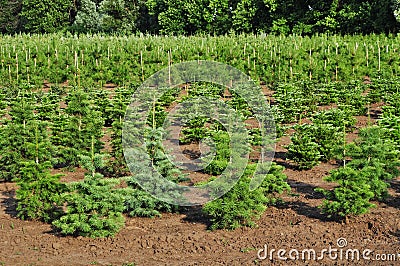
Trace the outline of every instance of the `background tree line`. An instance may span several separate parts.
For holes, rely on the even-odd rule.
[[[63,31],[68,31],[76,33],[93,33],[98,32],[127,34],[139,32],[157,34],[184,34],[188,35],[206,33],[215,34],[238,33],[245,33],[310,34],[321,32],[326,32],[347,34],[356,33],[383,33],[398,32],[400,17],[400,0],[373,0],[367,1],[345,0],[246,0],[0,0],[0,33],[9,34],[22,32],[35,33],[49,33]]]

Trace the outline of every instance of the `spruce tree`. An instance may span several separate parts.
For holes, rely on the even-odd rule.
[[[122,89],[117,89],[115,95],[110,103],[110,106],[106,109],[106,113],[108,113],[111,121],[111,147],[112,149],[110,153],[111,157],[112,157],[108,164],[108,175],[115,177],[119,177],[128,175],[129,171],[126,164],[122,144],[122,132],[126,108],[129,103],[129,97],[124,97],[123,93],[126,92]]]
[[[284,168],[273,163],[272,164],[269,173],[264,177],[261,186],[252,191],[249,191],[249,186],[251,181],[251,177],[256,168],[256,164],[249,164],[245,170],[244,174],[234,186],[234,187],[221,197],[205,204],[202,211],[209,216],[212,224],[210,229],[234,229],[243,226],[248,226],[252,227],[257,226],[255,222],[264,212],[268,205],[274,205],[278,199],[277,196],[285,191],[290,191],[290,186],[286,183],[287,176],[282,172]]]
[[[18,186],[16,193],[18,217],[22,219],[38,219],[46,222],[50,222],[55,219],[58,218],[61,213],[60,207],[61,205],[61,195],[66,189],[65,184],[60,183],[60,175],[53,175],[50,173],[51,163],[49,162],[38,163],[32,160],[22,162],[20,171],[21,171],[20,177],[16,178],[15,180]]]
[[[337,183],[337,187],[332,190],[326,190],[318,187],[316,191],[323,193],[326,198],[321,206],[322,212],[328,214],[329,217],[338,217],[347,218],[351,215],[358,215],[366,213],[372,206],[376,206],[369,201],[376,200],[384,200],[388,195],[389,181],[399,174],[398,166],[400,165],[399,157],[399,153],[394,142],[386,138],[388,131],[377,126],[371,126],[360,130],[359,137],[354,143],[347,145],[346,150],[346,155],[350,157],[345,166],[333,171],[325,180],[329,182],[333,182]]]
[[[374,198],[374,193],[369,184],[368,176],[363,173],[362,171],[353,169],[349,167],[345,167],[334,171],[325,180],[329,182],[335,182],[339,185],[332,190],[326,190],[319,188],[316,189],[317,192],[321,192],[326,198],[321,206],[322,212],[327,214],[330,217],[346,218],[351,215],[358,215],[366,213],[370,208],[376,206],[369,201]]]
[[[26,123],[22,132],[24,136],[20,157],[18,161],[11,165],[17,172],[13,180],[17,183],[18,187],[16,194],[18,216],[23,219],[39,219],[48,222],[58,217],[59,213],[60,199],[60,194],[65,191],[65,185],[60,182],[60,175],[54,175],[50,174],[50,168],[52,168],[51,155],[52,146],[49,139],[46,123],[38,120],[31,120]]]
[[[120,180],[114,179],[108,179],[96,171],[105,167],[106,163],[104,154],[95,153],[95,140],[93,136],[90,155],[80,155],[80,164],[88,171],[85,175],[85,180],[69,184],[69,192],[63,194],[62,198],[67,207],[66,212],[58,219],[53,222],[53,225],[65,235],[77,235],[93,237],[106,237],[115,235],[124,225],[124,218],[122,214],[124,210],[124,196],[114,187],[120,183]]]
[[[92,136],[94,136],[95,140],[94,148],[96,153],[100,152],[104,144],[99,140],[103,135],[102,129],[104,125],[104,120],[100,112],[94,110],[93,103],[89,98],[89,95],[81,89],[73,89],[67,97],[66,101],[68,105],[65,110],[67,122],[65,125],[62,117],[52,129],[53,143],[58,144],[56,147],[58,152],[57,155],[57,159],[60,165],[67,166],[75,166],[79,165],[79,160],[78,155],[89,155],[91,148]]]
[[[38,120],[37,114],[35,116],[34,109],[35,105],[32,98],[21,96],[11,101],[11,108],[8,114],[11,119],[5,119],[1,128],[0,149],[2,156],[0,156],[0,179],[8,181],[20,177],[21,171],[21,162],[32,160],[38,163],[52,160],[52,154],[53,148],[50,142],[47,129],[49,124],[46,122]]]

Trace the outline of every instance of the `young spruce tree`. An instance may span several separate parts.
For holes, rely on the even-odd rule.
[[[113,236],[124,226],[124,218],[122,214],[124,210],[124,196],[114,187],[121,182],[116,179],[108,179],[96,171],[105,167],[105,155],[101,154],[95,153],[95,139],[93,136],[90,156],[84,155],[79,156],[81,165],[88,171],[85,175],[85,179],[79,182],[71,183],[69,187],[69,192],[63,194],[62,197],[67,206],[66,211],[61,217],[53,222],[54,227],[66,235],[78,235],[92,237],[104,237]]]

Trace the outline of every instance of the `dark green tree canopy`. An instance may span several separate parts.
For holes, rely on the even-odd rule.
[[[22,2],[22,7],[20,15],[22,26],[22,30],[33,33],[51,33],[59,31],[67,28],[70,23],[70,13],[73,7],[73,0],[24,0]]]
[[[0,0],[0,32],[5,33],[16,33],[22,31],[32,33],[48,33],[60,31],[69,31],[81,33],[93,33],[98,32],[128,34],[140,32],[156,34],[179,35],[208,34],[247,33],[304,34],[308,35],[321,32],[345,34],[362,33],[393,33],[397,31],[400,19],[400,0],[372,0],[366,1],[344,0],[285,0],[281,1],[271,0],[158,0],[69,0],[65,1],[57,0]]]

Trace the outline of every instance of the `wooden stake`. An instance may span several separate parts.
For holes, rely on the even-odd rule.
[[[19,72],[18,74],[19,70],[18,55],[18,53],[16,53],[16,75],[17,83],[19,78]]]
[[[173,85],[172,84],[171,77],[171,68],[172,54],[172,50],[170,49],[168,53],[168,76],[169,74],[168,78],[169,86]]]
[[[144,52],[140,51],[140,57],[141,65],[142,77],[142,81],[144,81],[144,68],[143,57],[143,53]]]
[[[378,40],[378,70],[380,73],[381,69],[381,50],[380,45]]]

